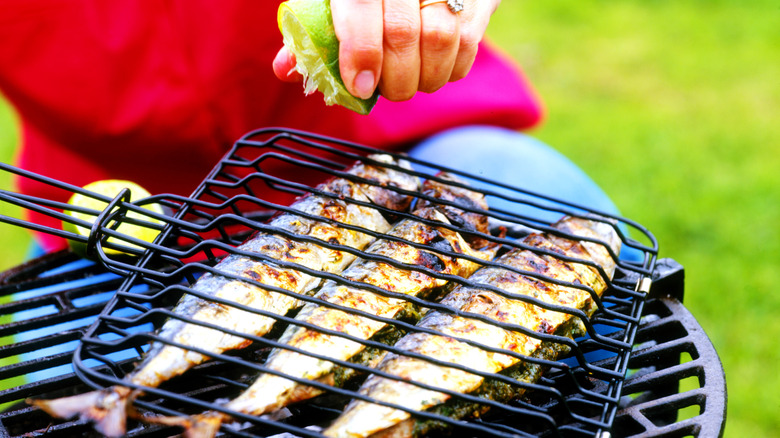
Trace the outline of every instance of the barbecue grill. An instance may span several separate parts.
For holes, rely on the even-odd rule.
[[[142,202],[161,204],[167,212],[163,217],[128,202],[122,192],[98,215],[88,237],[46,229],[25,221],[1,218],[7,222],[83,242],[94,263],[66,251],[45,255],[2,274],[0,292],[2,313],[0,371],[1,436],[88,436],[95,433],[88,421],[55,419],[23,402],[27,398],[55,398],[119,384],[147,350],[150,341],[163,341],[154,331],[172,315],[171,308],[184,293],[195,293],[190,286],[227,254],[239,253],[238,245],[254,232],[284,232],[267,228],[268,217],[287,209],[291,198],[316,191],[313,184],[333,176],[345,177],[344,169],[355,160],[383,166],[373,158],[374,149],[315,135],[282,129],[263,129],[243,136],[189,197],[158,194]],[[725,380],[718,356],[704,332],[683,305],[684,271],[673,259],[658,259],[658,245],[650,232],[635,222],[440,166],[408,158],[414,169],[398,169],[434,180],[438,171],[449,171],[474,183],[488,200],[491,233],[482,237],[508,248],[516,247],[518,238],[533,232],[553,232],[550,218],[565,215],[594,218],[613,225],[628,256],[621,258],[605,295],[595,298],[598,309],[592,316],[571,312],[581,319],[587,332],[572,341],[538,333],[528,334],[550,342],[568,343],[571,352],[554,360],[525,358],[547,370],[536,383],[509,382],[524,390],[522,396],[498,402],[454,393],[452,397],[490,406],[489,412],[476,418],[454,419],[426,412],[412,413],[417,418],[439,421],[453,436],[588,436],[602,438],[624,436],[721,436],[725,422]],[[237,333],[252,341],[249,347],[218,355],[157,388],[143,388],[144,395],[135,401],[135,409],[148,415],[188,415],[210,410],[226,412],[237,421],[221,427],[223,436],[316,436],[357,395],[357,382],[338,388],[318,383],[326,393],[271,416],[252,416],[226,410],[220,402],[237,396],[264,369],[264,362],[284,326],[295,322],[293,315],[274,316],[278,322],[270,334],[260,337]],[[4,192],[1,199],[30,210],[69,220],[60,203]],[[182,429],[130,421],[127,436],[149,437],[176,436]],[[145,224],[161,231],[154,244],[134,239],[116,231],[122,222]],[[76,193],[83,190],[5,165],[4,170]],[[414,322],[387,319],[388,325],[414,332]],[[440,308],[435,301],[405,297],[421,308]],[[338,363],[365,376],[371,369],[349,361]],[[311,272],[322,279],[344,282],[337,274]],[[366,345],[393,351],[393,347],[370,338]],[[407,213],[385,212],[394,218],[415,218]],[[365,252],[344,248],[362,258],[377,257]],[[456,278],[448,280],[469,286],[469,279]],[[486,377],[508,382],[504,374]],[[317,297],[304,297],[304,301],[317,303]],[[452,226],[464,235],[474,232]]]

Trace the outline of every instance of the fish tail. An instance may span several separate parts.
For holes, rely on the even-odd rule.
[[[27,403],[33,405],[58,418],[69,419],[77,416],[82,419],[92,421],[97,431],[108,437],[117,437],[124,436],[126,429],[126,420],[128,409],[134,397],[133,392],[128,388],[116,386],[73,396],[64,397],[51,400],[42,400],[28,399]]]
[[[189,425],[185,429],[183,436],[185,438],[211,438],[216,436],[222,423],[229,417],[221,413],[213,412],[206,412],[192,417],[191,417]]]

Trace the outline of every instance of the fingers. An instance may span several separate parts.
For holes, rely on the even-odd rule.
[[[355,96],[362,98],[369,98],[373,93],[377,85],[379,76],[382,71],[383,51],[383,0],[331,0],[331,6],[333,22],[337,37],[340,42],[339,57],[339,63],[341,76],[348,91]]]
[[[470,70],[476,57],[478,46],[486,30],[490,18],[501,0],[465,0],[465,9],[457,14],[450,11],[445,1],[420,7],[420,0],[331,0],[332,17],[336,35],[340,42],[339,59],[341,77],[348,91],[357,97],[369,98],[378,85],[383,96],[392,101],[408,100],[418,91],[432,93],[451,81],[462,79]],[[282,50],[274,62],[274,71],[281,80],[297,80],[300,75],[290,74],[292,56]]]
[[[384,44],[382,73],[380,81],[380,89],[384,97],[393,101],[401,101],[410,99],[418,90],[420,79],[420,47],[421,15],[419,11],[419,0],[384,0],[384,17],[383,40]]]
[[[421,62],[419,91],[431,93],[439,89],[449,81],[453,71],[460,48],[460,17],[450,11],[446,3],[436,3],[423,7],[420,11],[422,25],[420,41],[420,52]]]
[[[431,93],[439,89],[449,81],[458,58],[460,44],[459,37],[460,22],[458,15],[452,13],[445,3],[436,3],[421,9],[419,0],[384,0],[384,36],[383,67],[379,85],[382,95],[389,100],[396,101],[408,100],[418,91]],[[473,51],[464,56],[473,58],[476,54],[476,46]],[[469,70],[470,62],[465,70]]]
[[[456,81],[465,77],[470,70],[473,64],[477,54],[478,46],[486,31],[489,23],[490,18],[499,6],[500,0],[465,0],[464,10],[459,13],[459,17],[461,21],[459,50],[450,81]]]

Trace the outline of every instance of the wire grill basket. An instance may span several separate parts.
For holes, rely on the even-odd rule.
[[[308,214],[289,208],[292,199],[310,194],[334,198],[335,194],[322,192],[315,184],[334,176],[372,185],[372,182],[345,172],[353,162],[394,169],[416,177],[437,180],[439,171],[447,171],[471,182],[470,189],[484,193],[490,209],[472,211],[489,216],[490,234],[450,225],[454,231],[501,245],[500,253],[523,246],[518,239],[531,233],[544,232],[598,244],[597,240],[569,235],[551,226],[559,216],[585,217],[611,225],[620,238],[624,253],[632,253],[631,260],[616,257],[616,271],[602,298],[587,287],[538,276],[536,280],[589,291],[597,309],[593,314],[547,305],[548,310],[566,313],[583,322],[584,331],[573,340],[556,334],[526,333],[569,353],[547,358],[524,357],[522,362],[545,370],[536,382],[520,382],[507,373],[482,373],[487,381],[504,383],[516,396],[490,399],[474,394],[450,393],[453,399],[487,408],[477,417],[451,418],[438,412],[412,412],[415,419],[445,426],[430,429],[431,436],[452,429],[471,436],[598,436],[610,432],[621,397],[629,359],[656,261],[658,246],[652,234],[635,222],[426,162],[395,155],[412,163],[411,169],[378,160],[374,149],[305,133],[279,129],[263,129],[243,136],[189,197],[162,194],[130,204],[124,192],[109,200],[75,187],[3,165],[5,170],[72,192],[96,197],[107,203],[105,210],[88,212],[96,217],[94,224],[82,223],[61,212],[68,205],[6,192],[0,193],[0,199],[92,230],[87,237],[5,217],[1,220],[84,243],[88,253],[121,279],[121,285],[83,337],[73,355],[73,368],[80,381],[95,389],[119,385],[143,391],[134,404],[141,412],[162,416],[190,415],[209,410],[229,414],[235,421],[220,428],[226,436],[269,436],[286,432],[299,436],[320,436],[320,428],[332,422],[352,398],[366,398],[357,392],[361,379],[377,370],[353,360],[331,360],[343,369],[356,371],[358,378],[341,387],[290,377],[325,391],[323,395],[289,407],[273,415],[248,415],[224,407],[224,400],[238,396],[261,373],[274,372],[263,365],[273,348],[288,348],[277,339],[287,325],[296,323],[294,310],[284,316],[244,306],[226,298],[214,298],[192,286],[205,275],[224,276],[289,296],[286,290],[220,270],[219,261],[230,255],[263,258],[239,246],[255,233],[275,234],[294,241],[306,241],[368,259],[380,256],[332,242],[319,241],[268,225],[269,219],[283,211],[304,217]],[[207,327],[246,339],[245,348],[218,353],[200,349],[196,344],[178,346],[211,359],[155,388],[133,384],[123,379],[144,356],[152,342],[177,345],[160,335],[159,328],[170,318]],[[174,314],[173,306],[186,294],[277,320],[272,331],[264,335],[253,335]],[[406,300],[418,311],[454,312],[436,300],[402,296],[378,289],[377,293]],[[124,222],[158,229],[158,239],[150,243],[124,235],[118,229]],[[276,260],[267,261],[283,268],[299,270],[318,279],[350,284],[338,274]],[[377,317],[398,335],[421,330],[413,320]],[[391,336],[376,336],[366,340],[354,339],[375,351],[403,352],[392,346]],[[465,278],[447,276],[419,266],[398,265],[409,270],[443,278],[454,284],[479,287]],[[387,220],[420,219],[406,212],[375,206]],[[387,186],[387,190],[446,205],[448,201],[434,200],[418,192]],[[164,207],[164,216],[141,207],[152,202]],[[379,238],[392,238],[360,227],[339,224]],[[312,295],[298,297],[302,302],[329,305]],[[442,256],[459,257],[446,249],[435,249]],[[341,196],[340,201],[360,205],[362,201]],[[545,307],[544,302],[528,298],[530,304]],[[594,265],[584,260],[567,260],[571,263]],[[506,330],[524,330],[516,325],[507,325]],[[314,221],[331,221],[321,217],[308,217]]]

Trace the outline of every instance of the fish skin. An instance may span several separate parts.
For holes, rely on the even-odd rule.
[[[316,187],[332,197],[310,193],[296,200],[291,207],[296,210],[348,224],[357,225],[374,232],[386,232],[391,226],[379,210],[346,202],[344,198],[376,203],[390,209],[401,211],[409,208],[412,197],[384,188],[392,185],[410,191],[418,190],[419,180],[408,172],[358,162],[347,173],[377,182],[378,186],[350,181],[344,178],[334,178]],[[232,275],[298,293],[309,293],[320,283],[320,279],[291,268],[285,268],[269,262],[255,261],[243,255],[229,255],[215,266],[216,274],[205,274],[191,288],[205,294],[281,315],[302,303],[296,297],[269,291],[255,285],[226,277]],[[120,436],[124,434],[127,411],[137,392],[123,386],[115,386],[85,394],[53,400],[28,400],[55,417],[69,418],[77,415],[93,421],[96,429],[107,436]],[[313,269],[334,273],[340,271],[356,257],[347,252],[259,231],[239,246],[240,250],[266,255],[278,260],[296,263]],[[174,314],[259,336],[271,329],[274,319],[187,294],[183,296],[174,308]],[[205,355],[158,341],[153,343],[143,360],[125,379],[132,384],[154,387],[208,359]],[[270,220],[270,225],[297,234],[361,249],[374,240],[372,235],[284,211]],[[163,325],[158,334],[162,339],[218,353],[248,345],[250,340],[172,318]],[[372,155],[371,158],[381,163],[392,165],[398,162],[388,155]]]
[[[451,426],[442,421],[430,419],[418,419],[410,418],[390,428],[372,435],[371,438],[393,438],[398,437],[423,436],[452,435]],[[521,385],[507,383],[498,379],[487,379],[471,395],[488,400],[492,400],[501,403],[506,403],[517,399],[526,393],[527,388]],[[452,419],[461,419],[465,417],[478,417],[489,411],[489,406],[468,400],[456,398],[452,398],[446,402],[429,409],[428,412],[448,417]],[[544,365],[527,361],[521,361],[500,373],[519,382],[532,383],[537,381],[547,369]],[[531,354],[533,358],[554,361],[571,351],[570,346],[554,341],[545,341]],[[586,329],[579,319],[573,318],[568,321],[558,330],[553,334],[573,339],[585,335]]]
[[[496,325],[448,313],[431,311],[417,325],[442,333],[436,336],[416,331],[405,336],[394,345],[397,349],[421,354],[483,372],[498,373],[522,361],[518,358],[498,352],[490,352],[454,339],[467,339],[483,345],[529,356],[539,352],[545,346],[542,340],[517,331],[505,330]],[[401,379],[397,380],[370,375],[361,387],[360,394],[421,412],[451,399],[447,394],[418,387],[408,382],[415,381],[461,393],[476,391],[484,381],[484,377],[464,371],[437,365],[421,359],[389,353],[377,368]],[[551,311],[520,300],[514,300],[484,289],[457,286],[441,302],[461,311],[483,315],[495,321],[523,326],[531,330],[551,334],[574,318],[566,313]],[[352,400],[344,411],[323,433],[327,437],[411,436],[415,428],[415,419],[406,411],[360,400]],[[509,294],[532,296],[544,302],[593,312],[593,299],[587,291],[543,282],[535,278],[488,265],[473,274],[469,281],[499,287]],[[600,296],[608,285],[596,269],[585,264],[565,262],[552,256],[518,248],[501,256],[497,261],[508,266],[545,275],[556,279],[589,286]],[[523,239],[523,244],[598,263],[611,279],[616,263],[604,246],[597,243],[572,240],[549,234],[534,234]],[[555,228],[579,236],[597,238],[607,243],[617,255],[621,243],[610,224],[568,217],[555,224]]]
[[[357,260],[340,274],[345,279],[379,287],[389,291],[410,296],[425,296],[440,290],[449,282],[445,279],[431,276],[424,273],[366,258]],[[240,396],[226,404],[226,408],[247,414],[259,415],[320,394],[321,390],[272,374],[264,373]],[[404,219],[397,224],[386,234],[408,241],[474,257],[481,260],[491,260],[499,247],[480,237],[470,235],[471,244],[459,233],[449,229],[428,224],[415,219]],[[463,258],[446,256],[415,247],[407,243],[380,238],[369,246],[367,253],[385,257],[408,265],[425,267],[440,273],[467,277],[482,265]],[[386,318],[395,318],[409,303],[403,299],[387,297],[368,290],[329,280],[315,296],[332,304]],[[308,303],[295,318],[322,328],[349,334],[360,339],[367,339],[386,327],[386,323],[357,315],[346,311]],[[361,343],[300,326],[290,325],[278,341],[308,352],[342,360],[348,360],[366,347]],[[295,377],[335,383],[333,376],[327,375],[334,370],[334,363],[285,349],[275,348],[264,365],[268,368]],[[446,224],[457,222],[459,226],[478,233],[488,233],[488,224],[486,215],[466,211],[447,205],[421,200],[413,214],[419,217]],[[423,186],[423,193],[431,198],[447,200],[469,208],[484,210],[488,207],[483,195],[474,191],[427,179]],[[439,178],[450,181],[460,181],[456,176],[440,173]],[[212,420],[216,413],[205,413],[205,417]],[[211,436],[191,432],[191,436]],[[475,243],[483,247],[472,248]]]

